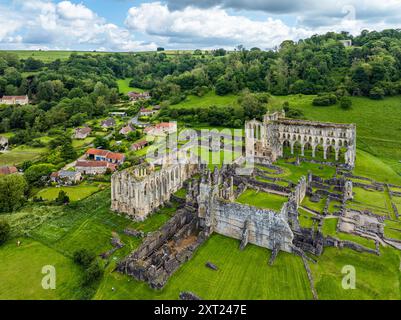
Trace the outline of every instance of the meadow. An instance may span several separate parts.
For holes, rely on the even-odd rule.
[[[46,63],[48,63],[58,59],[63,60],[67,60],[73,53],[82,54],[99,55],[108,54],[105,52],[83,51],[53,51],[49,50],[49,51],[45,50],[39,51],[41,50],[7,50],[6,52],[12,53],[17,55],[21,59],[26,59],[30,57],[40,60]]]
[[[138,88],[130,87],[130,80],[131,82],[132,78],[124,78],[126,79],[121,79],[117,80],[117,82],[120,94],[121,93],[126,94],[132,91],[138,92],[141,93],[145,91],[144,89]]]
[[[105,187],[105,185],[99,184],[82,184],[77,186],[53,187],[45,188],[39,191],[36,195],[36,197],[41,197],[43,200],[52,201],[56,199],[60,191],[65,191],[71,202],[72,201],[77,201],[82,200]]]

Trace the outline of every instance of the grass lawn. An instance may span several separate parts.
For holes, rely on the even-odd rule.
[[[152,290],[147,284],[115,272],[107,275],[95,295],[94,299],[178,299],[179,293],[183,291],[191,291],[205,299],[312,299],[308,280],[300,257],[282,252],[280,252],[273,266],[267,264],[271,252],[266,249],[251,245],[247,246],[244,251],[239,251],[239,241],[218,235],[213,235],[195,254],[193,258],[179,269],[171,278],[163,290],[157,291]],[[209,261],[219,266],[219,271],[212,271],[204,265]],[[110,290],[114,287],[115,291]]]
[[[330,235],[331,236],[339,239],[340,240],[345,240],[354,242],[359,244],[368,248],[375,249],[375,241],[351,234],[339,232],[335,231],[338,223],[338,218],[328,218],[330,219],[325,219],[323,224],[322,231],[323,235],[326,236]]]
[[[228,95],[224,96],[218,96],[213,92],[209,92],[201,97],[190,95],[183,101],[178,104],[172,105],[171,104],[171,108],[196,108],[209,107],[216,106],[214,107],[227,106],[233,106],[237,105],[238,96],[233,94]]]
[[[386,196],[385,192],[366,190],[362,188],[357,187],[353,188],[354,198],[352,202],[349,202],[347,206],[359,210],[369,210],[381,215],[386,215],[391,212],[390,208],[389,208],[386,200]]]
[[[90,144],[93,142],[95,138],[93,137],[88,137],[84,139],[73,139],[72,142],[73,147],[77,149],[81,148]]]
[[[308,196],[306,196],[303,201],[302,204],[302,206],[304,206],[315,211],[320,212],[318,213],[323,213],[323,210],[325,206],[326,200],[326,198],[325,197],[321,199],[318,203],[312,202]]]
[[[264,209],[269,209],[277,211],[280,211],[284,203],[288,201],[288,198],[283,196],[262,192],[257,192],[256,190],[248,189],[239,196],[236,201],[239,203],[253,206]]]
[[[316,223],[312,218],[315,216],[310,213],[306,211],[301,208],[298,209],[299,213],[299,222],[301,227],[306,228],[311,228],[316,226]]]
[[[381,248],[381,255],[379,256],[367,253],[359,253],[349,249],[325,248],[322,256],[318,258],[318,263],[310,265],[314,277],[316,290],[320,299],[327,300],[349,299],[352,300],[358,299],[377,300],[392,299],[397,300],[401,299],[400,287],[401,288],[399,267],[400,261],[400,253],[396,250],[389,248]],[[342,272],[343,267],[348,265],[353,266],[356,272],[356,288],[353,290],[344,290],[342,287],[342,282],[344,275]]]
[[[117,82],[120,94],[121,93],[126,94],[132,91],[138,92],[141,93],[145,91],[145,90],[138,88],[130,87],[129,85],[132,78],[125,78],[127,79],[123,79],[117,80]]]
[[[4,153],[0,153],[0,166],[9,165],[16,165],[21,164],[25,161],[38,159],[41,155],[47,151],[47,149],[45,148],[34,148],[22,145],[15,148],[9,151]]]
[[[274,164],[284,169],[284,173],[279,175],[269,175],[288,179],[294,183],[298,183],[301,177],[303,176],[307,177],[308,171],[310,171],[314,174],[326,179],[332,178],[335,172],[335,169],[331,167],[312,163],[304,162],[297,166],[289,163],[284,159],[280,159]]]
[[[385,236],[389,238],[400,240],[401,240],[401,222],[395,221],[385,220],[384,225],[385,223],[384,232]]]
[[[79,282],[82,271],[68,258],[46,246],[38,242],[31,239],[24,238],[20,247],[16,247],[16,241],[11,241],[0,247],[0,273],[1,277],[0,286],[0,300],[7,299],[19,300],[22,299],[47,300],[66,299],[79,299]],[[46,290],[42,288],[41,282],[43,277],[42,268],[48,265],[54,266],[56,270],[56,290]]]
[[[98,191],[104,186],[94,184],[90,185],[86,184],[81,184],[83,185],[71,186],[55,187],[51,187],[43,189],[37,193],[36,197],[41,197],[45,200],[51,201],[56,199],[60,191],[62,190],[66,192],[71,201],[78,201],[88,197],[89,196]]]

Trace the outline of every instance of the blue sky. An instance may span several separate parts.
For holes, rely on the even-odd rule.
[[[209,49],[223,47],[230,49],[240,44],[248,48],[256,46],[265,49],[274,48],[286,39],[295,40],[330,31],[347,31],[355,35],[364,29],[373,30],[380,30],[400,27],[401,0],[381,0],[380,2],[371,0],[301,0],[161,0],[157,1],[143,0],[0,0],[0,49],[39,49],[133,51],[154,50],[160,45],[168,49],[191,49],[200,48]]]

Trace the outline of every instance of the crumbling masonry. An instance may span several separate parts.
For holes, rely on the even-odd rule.
[[[294,150],[297,146],[301,152],[301,156],[304,156],[306,150],[311,149],[313,159],[321,147],[323,154],[323,158],[327,160],[329,152],[333,152],[335,156],[335,160],[339,162],[341,152],[345,152],[343,161],[345,165],[351,168],[355,167],[356,147],[356,126],[353,124],[341,124],[289,119],[285,118],[285,114],[283,110],[282,112],[268,113],[264,116],[263,122],[253,120],[245,123],[246,147],[246,157],[260,163],[273,163],[279,158],[283,156],[283,151],[286,146],[290,147],[291,153],[294,154]]]

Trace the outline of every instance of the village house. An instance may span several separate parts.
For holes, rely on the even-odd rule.
[[[149,92],[137,93],[139,92],[129,92],[128,95],[131,101],[135,101],[142,100],[140,99],[146,100],[151,98]]]
[[[82,179],[82,175],[80,172],[72,171],[61,170],[57,172],[53,172],[51,175],[51,181],[57,183],[61,185],[71,185],[79,183]]]
[[[117,164],[115,164],[105,161],[82,160],[81,160],[79,160],[76,164],[75,168],[77,172],[79,172],[84,175],[93,175],[104,174],[108,172],[114,172],[117,168]]]
[[[7,175],[11,174],[18,173],[18,169],[14,166],[4,166],[0,167],[0,175]]]
[[[84,127],[82,128],[76,128],[74,132],[73,138],[76,139],[86,139],[91,133],[92,129],[89,127]]]
[[[110,117],[111,116],[126,117],[127,115],[127,113],[125,112],[109,112]]]
[[[157,111],[161,109],[161,106],[159,105],[155,105],[157,106],[153,106],[153,110],[156,110]]]
[[[86,155],[89,160],[100,161],[104,161],[115,164],[120,165],[125,161],[125,155],[121,153],[116,153],[106,150],[92,148],[88,150],[87,149]]]
[[[0,100],[0,104],[11,105],[25,105],[29,104],[29,99],[27,95],[23,96],[3,96]]]
[[[146,109],[144,108],[140,110],[139,115],[142,116],[151,116],[157,113],[157,110],[150,109]]]
[[[116,121],[112,118],[108,118],[110,119],[107,119],[101,122],[101,127],[104,128],[110,128],[115,126],[116,125]]]
[[[136,131],[129,125],[128,125],[124,127],[118,132],[123,135],[127,135],[131,132],[132,132]]]
[[[144,129],[144,133],[148,135],[157,136],[165,136],[165,135],[173,133],[177,131],[177,123],[175,122],[164,122],[148,127]]]
[[[1,136],[0,137],[0,151],[3,151],[8,149],[9,143],[8,138]]]
[[[146,140],[141,140],[133,144],[132,145],[130,149],[133,151],[137,151],[142,149],[149,145],[149,142]]]

